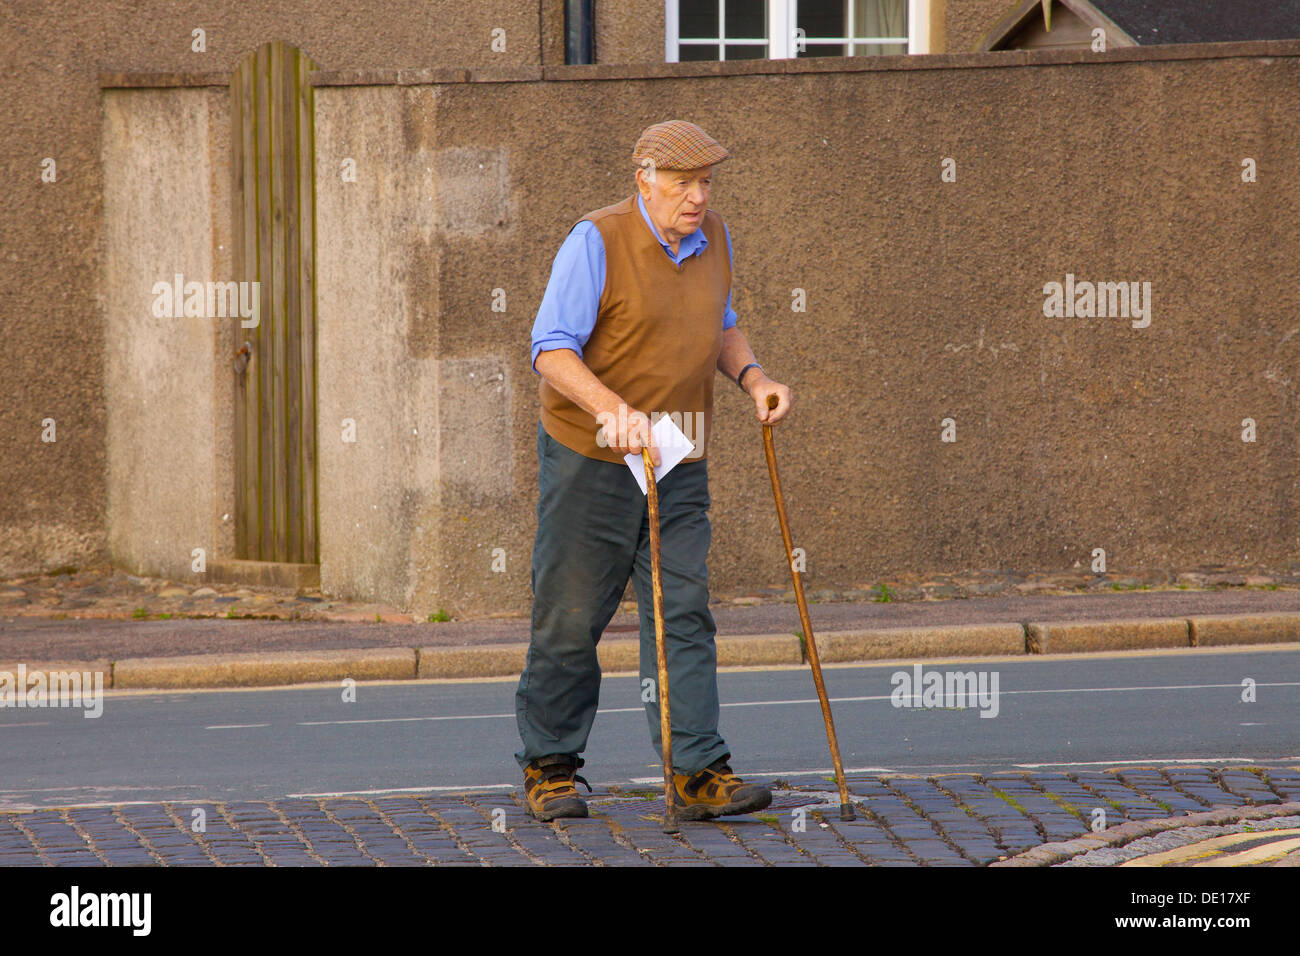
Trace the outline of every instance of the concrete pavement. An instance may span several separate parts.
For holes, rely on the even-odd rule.
[[[521,671],[529,634],[528,620],[518,617],[440,622],[380,621],[194,617],[161,617],[156,608],[136,618],[74,617],[75,609],[56,615],[29,603],[9,605],[0,621],[0,671],[21,664],[53,671],[63,664],[102,672],[106,688],[187,688],[278,685],[321,681],[509,676]],[[1300,641],[1300,588],[1272,584],[1214,589],[1162,589],[1060,594],[1000,593],[985,597],[903,601],[856,600],[816,603],[810,609],[819,653],[824,663],[963,656],[1052,654],[1127,649],[1208,647]],[[798,664],[804,660],[796,606],[773,594],[763,603],[718,602],[712,610],[718,626],[719,663],[723,666]],[[637,619],[634,607],[616,613],[598,648],[605,672],[634,671],[637,667]],[[279,596],[274,600],[298,602],[305,596]],[[104,610],[97,604],[79,611]]]

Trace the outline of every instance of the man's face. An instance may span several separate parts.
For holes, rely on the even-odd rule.
[[[640,168],[636,173],[639,191],[651,217],[666,241],[675,242],[699,229],[708,205],[711,181],[712,166],[688,171]]]

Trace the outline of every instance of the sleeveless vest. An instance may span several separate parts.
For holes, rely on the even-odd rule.
[[[668,414],[694,444],[687,461],[706,457],[712,414],[714,376],[722,342],[722,323],[732,277],[722,217],[708,209],[700,226],[709,243],[704,251],[675,265],[648,227],[634,196],[582,217],[598,228],[605,248],[606,274],[595,326],[583,350],[583,361],[601,382],[654,421]],[[623,464],[623,456],[598,443],[599,424],[596,418],[556,391],[543,378],[539,387],[543,427],[554,440],[587,457]]]

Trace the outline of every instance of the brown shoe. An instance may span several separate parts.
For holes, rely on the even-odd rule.
[[[591,787],[584,778],[576,774],[576,770],[585,763],[581,758],[564,754],[552,754],[533,760],[524,771],[527,810],[529,815],[540,822],[548,822],[556,818],[588,816],[588,809],[573,783],[578,780],[591,791]]]
[[[702,771],[690,776],[674,773],[675,800],[679,818],[686,820],[702,820],[724,815],[756,812],[770,805],[772,798],[771,790],[759,784],[747,784],[733,773],[727,761],[731,755],[727,754]]]

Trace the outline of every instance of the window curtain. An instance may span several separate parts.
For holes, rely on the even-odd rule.
[[[907,0],[850,0],[853,11],[853,35],[861,37],[907,37]],[[906,42],[895,44],[854,45],[853,55],[907,54]]]

